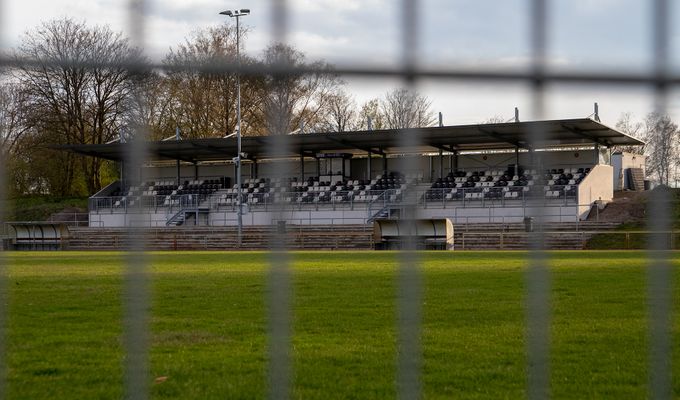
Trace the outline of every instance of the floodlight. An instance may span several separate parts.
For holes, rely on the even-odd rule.
[[[218,14],[222,15],[226,15],[231,17],[232,15],[232,11],[228,10],[226,11],[221,12]]]

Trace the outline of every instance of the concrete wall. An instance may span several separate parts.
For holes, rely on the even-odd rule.
[[[564,206],[526,207],[509,205],[505,207],[457,207],[420,209],[418,213],[418,218],[427,219],[447,218],[458,224],[463,223],[514,223],[521,222],[527,216],[538,217],[540,214],[545,222],[576,222],[579,218],[577,206]],[[278,220],[284,220],[294,224],[305,225],[332,225],[365,224],[369,216],[367,209],[360,209],[348,210],[298,210],[279,213],[264,211],[254,211],[246,212],[243,217],[244,226],[274,225]],[[90,227],[124,227],[129,226],[166,227],[166,221],[173,215],[164,212],[152,213],[97,213],[91,212],[90,217]],[[218,226],[237,226],[236,212],[224,211],[210,212],[201,225]],[[205,214],[200,217],[205,218]],[[193,224],[192,219],[189,224]]]
[[[164,212],[155,213],[151,212],[145,213],[141,213],[131,212],[127,213],[119,212],[109,213],[103,212],[99,213],[93,212],[89,212],[89,227],[130,227],[134,226],[153,227],[162,227],[166,226],[166,222],[170,217]]]
[[[456,224],[479,223],[515,223],[522,222],[525,217],[540,217],[543,222],[575,222],[579,220],[578,209],[574,204],[573,206],[556,206],[534,207],[529,206],[525,207],[520,206],[492,207],[460,207],[435,209],[431,208],[420,210],[418,214],[418,218],[445,218],[450,219]]]
[[[590,172],[583,180],[578,187],[579,215],[581,219],[585,219],[590,211],[592,205],[594,201],[610,202],[613,198],[613,167],[608,165],[597,165],[592,168]]]
[[[646,175],[646,157],[643,155],[634,154],[625,152],[619,152],[612,155],[613,179],[614,189],[615,191],[627,189],[631,186],[628,180],[627,170],[630,168],[641,168]]]

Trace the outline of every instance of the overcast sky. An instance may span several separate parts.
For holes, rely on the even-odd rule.
[[[502,67],[516,69],[526,66],[529,58],[529,0],[420,0],[419,63],[429,67],[444,68],[455,65]],[[554,0],[550,2],[549,35],[549,60],[553,68],[578,69],[610,69],[644,71],[652,65],[651,0]],[[309,59],[323,59],[339,65],[356,63],[395,66],[401,61],[399,0],[290,0],[291,14],[288,42],[306,53]],[[245,51],[258,56],[271,40],[271,0],[213,1],[152,0],[147,2],[146,21],[146,50],[152,58],[159,59],[193,30],[225,22],[218,12],[226,9],[251,8],[252,14],[241,21],[250,29]],[[434,110],[443,112],[445,124],[475,123],[494,116],[512,118],[515,106],[519,107],[522,119],[532,119],[530,91],[521,84],[485,84],[438,80],[418,82],[418,89],[432,100]],[[5,0],[2,20],[3,48],[15,46],[25,31],[51,18],[70,17],[92,24],[109,24],[114,30],[127,30],[127,0]],[[598,101],[603,122],[614,125],[622,112],[631,112],[639,119],[652,109],[652,92],[646,88],[580,85],[576,86],[551,86],[548,91],[546,118],[565,118],[586,117],[592,112],[593,102]],[[396,80],[378,80],[374,79],[348,80],[348,90],[360,102],[379,96],[403,83]],[[680,27],[672,27],[673,68],[680,67]],[[680,96],[674,91],[668,107],[675,120],[680,120]],[[680,18],[680,7],[672,9],[672,20]]]

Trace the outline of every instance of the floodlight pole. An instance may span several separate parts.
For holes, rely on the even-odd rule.
[[[241,159],[242,155],[241,134],[241,101],[240,78],[240,69],[241,65],[240,54],[240,17],[249,15],[250,11],[249,9],[239,9],[241,10],[228,11],[224,11],[219,14],[226,15],[231,18],[236,18],[237,59],[239,70],[236,75],[237,85],[237,145],[236,168],[237,194],[237,220],[238,226],[237,235],[239,248],[242,244],[243,228],[242,189],[241,176]]]

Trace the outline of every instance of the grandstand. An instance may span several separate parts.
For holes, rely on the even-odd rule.
[[[418,219],[446,219],[458,224],[520,223],[527,217],[540,214],[546,223],[574,223],[586,218],[594,205],[606,203],[612,199],[617,174],[629,174],[625,164],[618,163],[615,172],[611,161],[615,146],[643,145],[641,141],[591,119],[559,120],[434,127],[418,129],[296,134],[289,135],[292,152],[274,159],[265,151],[270,147],[271,137],[243,137],[244,162],[241,199],[239,199],[232,159],[236,152],[236,140],[232,138],[148,142],[150,161],[134,179],[124,176],[92,196],[89,205],[90,227],[126,227],[132,224],[153,227],[198,226],[228,227],[237,225],[236,211],[239,201],[244,205],[243,225],[248,226],[271,226],[282,220],[293,225],[366,225],[380,219],[399,219],[405,206],[415,207]],[[114,143],[102,145],[68,145],[61,149],[124,163],[128,143]],[[546,140],[540,148],[529,148],[527,135],[536,129],[544,132]],[[421,148],[399,148],[403,135],[418,135]],[[416,170],[400,170],[400,158],[415,157]],[[284,162],[293,175],[285,179],[275,178],[274,171]]]

